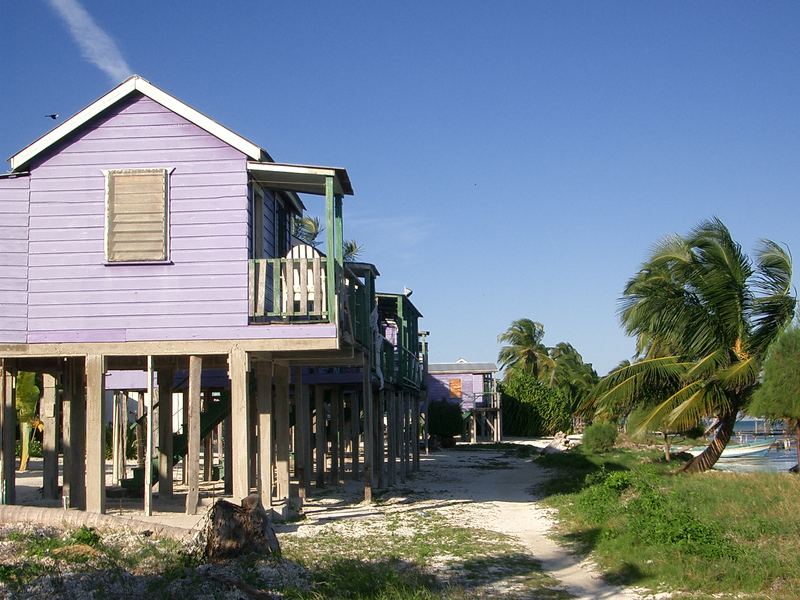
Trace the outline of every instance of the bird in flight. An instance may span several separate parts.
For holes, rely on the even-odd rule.
[[[57,113],[53,113],[51,114],[45,115],[44,114],[45,118],[49,118],[53,120],[56,120],[59,116],[59,114]]]

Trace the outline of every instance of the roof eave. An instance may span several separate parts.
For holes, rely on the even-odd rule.
[[[263,149],[174,97],[158,88],[138,75],[133,75],[120,84],[53,129],[36,140],[8,159],[12,170],[17,171],[25,167],[36,157],[90,121],[104,111],[134,92],[139,92],[179,115],[238,150],[254,161],[270,157]]]

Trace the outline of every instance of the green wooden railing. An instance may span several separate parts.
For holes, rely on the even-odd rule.
[[[249,260],[249,315],[252,321],[295,320],[329,322],[333,317],[331,308],[336,301],[328,296],[325,257],[316,256],[312,258],[275,258],[255,259]]]
[[[347,268],[344,283],[346,287],[346,296],[347,300],[346,311],[349,318],[349,325],[355,341],[368,350],[373,347],[373,338],[370,321],[370,313],[372,309],[372,303],[370,299],[368,286],[365,285]]]

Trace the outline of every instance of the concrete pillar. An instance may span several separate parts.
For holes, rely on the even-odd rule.
[[[250,451],[248,443],[249,439],[248,361],[247,352],[237,347],[230,352],[229,359],[229,374],[231,381],[231,431],[232,469],[232,490],[233,502],[238,504],[241,500],[248,496],[250,491],[249,482],[249,471]]]
[[[15,486],[16,459],[15,454],[16,430],[16,420],[15,373],[6,358],[0,369],[0,384],[2,388],[0,398],[2,409],[0,413],[0,434],[2,438],[0,442],[0,504],[16,504]]]
[[[323,387],[319,385],[314,385],[315,403],[315,422],[316,454],[316,468],[315,472],[316,478],[316,487],[320,488],[324,487],[325,479],[325,461],[326,439],[326,419],[324,401],[324,391]]]
[[[186,461],[188,489],[186,499],[186,514],[192,515],[196,514],[199,501],[199,488],[201,417],[201,395],[202,357],[191,355],[189,359],[188,394],[186,400],[188,404],[188,421],[186,429],[187,439],[187,457]]]
[[[359,454],[360,448],[360,429],[361,431],[360,418],[359,394],[354,392],[351,396],[350,412],[351,414],[351,466],[353,480],[358,480],[360,476]]]
[[[40,408],[40,414],[44,425],[43,438],[43,499],[58,499],[58,432],[59,414],[56,393],[56,379],[51,373],[43,373],[43,387]]]
[[[87,482],[86,505],[86,511],[105,514],[105,430],[104,407],[104,356],[95,354],[86,356],[86,478]]]
[[[158,387],[158,473],[159,499],[171,499],[173,495],[173,462],[173,401],[174,369],[159,369],[157,373]],[[184,472],[188,471],[184,463]],[[187,400],[184,396],[184,406]],[[184,433],[186,432],[184,424]]]
[[[272,422],[273,406],[272,389],[273,365],[271,361],[262,361],[255,364],[256,390],[256,396],[258,412],[258,472],[259,476],[258,483],[258,488],[264,508],[272,507],[273,474],[273,427]]]
[[[276,447],[276,464],[277,498],[281,500],[288,500],[290,491],[289,454],[290,456],[289,418],[289,367],[275,364],[274,369],[276,396],[275,401]]]

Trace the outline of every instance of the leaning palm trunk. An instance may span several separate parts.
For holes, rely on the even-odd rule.
[[[682,470],[683,472],[694,473],[703,472],[713,467],[720,457],[723,451],[727,445],[733,433],[736,420],[736,411],[719,417],[719,424],[715,438],[703,452],[686,463]]]
[[[30,443],[33,433],[32,424],[28,421],[20,423],[20,460],[19,471],[22,472],[27,471],[30,453]]]

